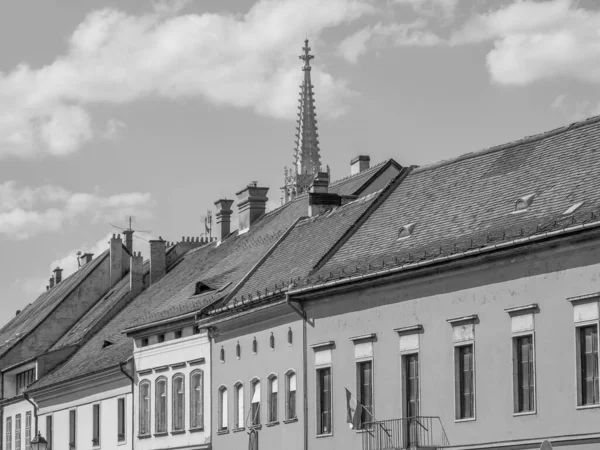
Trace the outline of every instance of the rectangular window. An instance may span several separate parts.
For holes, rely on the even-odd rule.
[[[535,410],[535,379],[534,358],[533,335],[518,336],[513,338],[513,387],[514,413],[531,412]]]
[[[140,383],[139,392],[139,404],[140,402],[139,410],[140,408],[139,417],[139,434],[143,436],[151,434],[150,433],[150,384],[149,380],[145,380]]]
[[[274,376],[269,379],[269,415],[268,422],[277,422],[278,418],[278,408],[277,410],[278,402],[278,378]]]
[[[47,441],[47,450],[52,450],[53,444],[53,419],[51,415],[47,415],[49,416],[46,416],[46,435],[45,437]]]
[[[227,389],[223,387],[219,391],[219,431],[224,431],[228,430],[228,400]]]
[[[473,344],[469,344],[455,347],[455,407],[456,419],[465,419],[474,418],[474,402],[475,398],[474,383],[474,369]]]
[[[199,370],[192,373],[190,376],[191,383],[190,390],[191,413],[190,418],[191,422],[190,425],[192,429],[199,429],[203,428],[203,372]]]
[[[173,431],[180,431],[184,429],[184,413],[185,403],[184,380],[184,375],[177,375],[173,377],[172,384],[172,400],[173,404],[172,409],[172,427]]]
[[[5,445],[6,450],[12,450],[12,417],[7,417],[6,420],[6,447]]]
[[[125,398],[119,398],[117,402],[118,415],[117,420],[118,420],[117,433],[118,442],[122,442],[125,441],[125,427],[126,409]]]
[[[403,426],[404,440],[403,438],[404,448],[412,448],[418,446],[422,423],[419,418],[419,364],[418,353],[411,354],[406,354],[402,356],[402,367],[403,413],[405,420]]]
[[[244,427],[244,406],[243,387],[242,383],[235,386],[235,403],[234,408],[235,412],[234,421],[234,426],[237,430]]]
[[[258,425],[261,423],[260,412],[260,381],[255,381],[252,385],[251,413],[251,425]]]
[[[93,404],[93,430],[92,442],[95,447],[100,445],[100,404]]]
[[[578,376],[578,405],[582,406],[593,405],[600,403],[599,396],[598,344],[598,326],[595,324],[586,326],[578,327],[577,352]]]
[[[17,374],[16,377],[16,395],[20,395],[25,389],[35,381],[35,368],[30,369]]]
[[[69,413],[69,444],[70,450],[74,450],[76,447],[76,410],[70,410]]]
[[[291,420],[296,418],[296,374],[292,372],[287,375],[287,388],[286,403],[287,401],[286,412],[287,416],[286,417],[287,420]]]
[[[357,388],[358,398],[357,400],[362,404],[360,422],[360,428],[363,428],[362,424],[368,422],[372,422],[373,406],[373,388],[372,365],[372,361],[362,361],[357,363],[357,381],[358,385]]]
[[[332,411],[331,396],[331,367],[317,368],[317,432],[319,435],[332,433],[332,424],[331,415]]]
[[[21,450],[21,416],[22,415],[18,414],[15,417],[15,450]]]
[[[30,450],[31,434],[31,412],[27,411],[29,412],[26,412],[25,435],[25,448],[26,450]]]
[[[156,414],[155,433],[163,433],[167,432],[167,382],[165,378],[163,378],[156,381],[156,387],[155,404]]]

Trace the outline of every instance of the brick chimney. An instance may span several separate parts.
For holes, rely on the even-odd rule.
[[[265,212],[268,199],[266,195],[269,189],[265,187],[257,187],[257,182],[252,182],[244,189],[236,193],[238,200],[237,207],[238,205],[239,234],[240,233],[246,232]]]
[[[21,310],[16,310],[16,312],[15,316],[18,316],[21,312]]]
[[[63,269],[56,267],[53,272],[54,272],[54,279],[55,285],[58,285],[62,280],[62,273]]]
[[[88,263],[92,261],[93,257],[93,254],[91,253],[83,253],[83,254],[79,256],[80,267],[81,267]]]
[[[160,236],[159,239],[150,241],[150,284],[156,283],[161,277],[165,275],[166,271],[166,243]]]
[[[53,276],[52,275],[49,279],[49,287],[50,289],[54,287],[55,281]]]
[[[113,287],[123,276],[124,271],[123,264],[123,253],[122,240],[120,235],[118,233],[117,235],[113,234],[109,244],[110,244],[110,286]]]
[[[370,157],[366,155],[359,155],[351,160],[351,175],[357,174],[365,170],[369,169],[370,165]]]
[[[140,252],[133,252],[130,258],[130,291],[134,296],[138,294],[143,288],[143,259]]]
[[[123,232],[125,239],[125,246],[131,255],[132,253],[133,255],[133,238],[134,230],[130,229],[123,230]]]
[[[308,212],[310,217],[321,214],[334,208],[341,205],[341,198],[338,194],[328,193],[329,175],[327,172],[319,172],[315,178],[309,192],[309,210]]]
[[[218,244],[220,244],[230,233],[230,224],[232,212],[231,207],[234,201],[226,199],[220,199],[214,203],[217,208],[216,219],[217,231],[216,229]]]

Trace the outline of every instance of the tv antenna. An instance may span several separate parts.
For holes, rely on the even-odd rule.
[[[205,232],[204,234],[209,237],[209,242],[212,238],[212,212],[209,210],[207,210],[207,214],[204,219],[205,225]]]
[[[132,226],[136,220],[135,216],[131,215],[127,217],[128,224],[128,228],[124,228],[115,224],[109,223],[112,227],[119,230],[127,237],[128,234],[138,239],[148,242],[149,240],[140,236],[134,235],[134,233],[141,233],[150,234],[152,230],[134,230]]]

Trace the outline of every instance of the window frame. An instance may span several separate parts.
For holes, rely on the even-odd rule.
[[[5,446],[6,450],[12,450],[12,416],[7,416],[5,422]]]
[[[250,400],[249,404],[250,412],[250,427],[258,427],[262,425],[261,416],[262,413],[261,408],[261,398],[262,394],[261,385],[261,381],[259,377],[256,377],[251,380],[250,385],[251,389],[250,394]],[[259,387],[259,398],[257,402],[252,402],[256,389],[257,384]],[[258,414],[255,415],[253,405],[256,403],[258,404]]]
[[[225,385],[221,385],[218,390],[218,418],[217,429],[218,433],[222,433],[229,432],[229,428],[228,413],[229,415],[228,400],[227,388]],[[223,425],[226,421],[226,426]],[[223,407],[227,405],[227,408]],[[224,409],[226,410],[224,413]]]
[[[30,385],[36,381],[36,371],[35,367],[20,372],[15,375],[15,383],[16,395],[21,395],[24,390]]]
[[[30,450],[31,436],[32,419],[32,415],[31,411],[27,411],[25,415],[25,450]]]
[[[294,421],[298,419],[297,412],[297,402],[298,382],[298,378],[295,370],[291,369],[288,369],[285,374],[285,421]],[[291,383],[290,382],[292,376],[296,377],[296,387],[294,391],[294,417],[290,417],[290,410],[289,401],[291,392],[290,387]]]
[[[189,374],[190,386],[190,430],[204,430],[204,371],[201,369],[196,369]],[[197,411],[199,414],[199,423],[195,424],[192,421],[196,419],[196,415],[194,409],[195,400],[194,396],[196,391],[193,381],[194,377],[199,375],[200,379],[199,388],[199,410]]]
[[[126,434],[127,422],[126,418],[127,412],[127,405],[125,397],[118,397],[117,400],[117,443],[122,443],[126,442]],[[122,426],[122,434],[120,429]]]
[[[138,400],[139,404],[138,423],[138,436],[150,436],[152,433],[152,383],[149,379],[145,379],[140,382],[138,390]],[[144,386],[148,386],[148,395],[147,400],[148,404],[146,420],[145,426],[146,432],[142,434],[142,422],[143,418],[142,411],[143,411],[142,404],[143,399],[142,394],[142,389]]]
[[[267,424],[274,424],[279,423],[279,410],[278,406],[279,400],[279,376],[275,373],[270,373],[267,379]],[[273,406],[273,383],[275,380],[277,383],[277,388],[275,404]]]
[[[272,331],[269,337],[269,346],[271,351],[274,351],[275,349],[275,338],[273,333]]]
[[[20,450],[21,448],[22,438],[21,434],[22,430],[22,423],[21,414],[16,414],[15,417],[15,429],[14,433],[15,437],[15,444],[14,446],[15,450]],[[17,442],[18,440],[18,444],[17,446]]]
[[[475,340],[464,340],[466,341],[455,342],[453,346],[453,356],[454,364],[453,377],[455,394],[454,395],[454,407],[455,411],[454,416],[454,422],[457,423],[462,422],[475,421],[477,416],[476,411],[476,375]],[[460,361],[460,348],[471,346],[472,362],[472,405],[473,413],[472,417],[461,417],[462,404],[461,402],[462,394],[459,385],[461,380],[456,377],[460,375],[461,362]]]
[[[581,362],[581,332],[583,328],[594,326],[596,330],[597,341],[596,345],[598,355],[597,359],[600,359],[600,320],[595,319],[575,323],[575,354],[576,362],[575,360],[576,380],[576,409],[583,409],[600,408],[600,392],[599,395],[599,400],[597,403],[585,404],[583,402],[583,388]],[[597,367],[600,365],[600,361],[596,361]]]
[[[53,414],[49,414],[45,416],[46,418],[46,430],[45,437],[47,441],[47,450],[52,450],[53,446],[53,436],[54,432],[53,421]]]
[[[374,414],[374,357],[355,358],[355,371],[356,393],[357,401],[364,405],[362,394],[362,374],[360,370],[361,366],[365,363],[371,363],[371,390],[371,411],[367,410],[367,415],[372,419],[364,421],[364,423],[371,422]],[[367,429],[363,427],[363,421],[362,412],[365,408],[361,408],[361,416],[360,427],[356,430],[358,431]]]
[[[172,416],[171,425],[171,432],[178,432],[185,431],[185,394],[185,375],[182,373],[177,373],[172,376],[171,381],[171,398],[172,408],[171,412]],[[180,394],[181,403],[180,407],[179,407],[181,415],[181,427],[176,429],[176,416],[178,411],[176,409],[176,399]],[[181,394],[176,393],[175,388],[175,384],[176,380],[181,380],[181,388],[182,392]]]
[[[533,330],[511,333],[512,368],[512,386],[511,384],[513,395],[513,416],[532,415],[537,413],[537,378],[536,362],[537,358],[535,340],[535,333]],[[520,397],[521,393],[518,385],[515,386],[515,375],[518,381],[518,367],[514,367],[516,362],[518,365],[518,357],[517,350],[518,340],[525,337],[531,337],[531,342],[533,359],[532,363],[533,371],[533,409],[526,411],[519,411]]]
[[[245,429],[244,416],[244,412],[245,408],[244,401],[244,386],[243,381],[239,380],[234,384],[234,396],[233,400],[234,406],[234,416],[233,429],[234,431],[241,430]],[[239,394],[241,389],[241,395]]]
[[[317,395],[315,404],[316,408],[316,436],[319,437],[333,436],[334,429],[333,424],[333,419],[334,409],[332,392],[333,390],[333,372],[332,364],[317,365],[315,369],[316,379],[316,391]],[[329,415],[330,429],[326,432],[321,432],[322,428],[322,420],[321,416],[322,412],[321,407],[321,390],[320,373],[325,370],[329,370],[329,402],[330,406]]]
[[[293,332],[291,328],[292,327],[289,327],[287,333],[287,342],[288,346],[292,346],[293,344]]]
[[[165,376],[161,376],[155,379],[155,402],[154,400],[155,408],[155,435],[160,435],[168,433],[168,380]],[[159,392],[158,385],[164,382],[164,394],[165,398],[164,403],[164,429],[159,429],[159,416],[160,412],[158,400],[159,396]]]

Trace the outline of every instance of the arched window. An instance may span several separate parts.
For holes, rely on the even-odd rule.
[[[252,344],[252,350],[254,354],[256,354],[258,349],[258,346],[256,337],[254,337]]]
[[[290,326],[288,330],[287,337],[288,345],[292,345],[293,339],[293,334]]]
[[[241,357],[241,347],[239,343],[239,341],[236,345],[236,356],[239,360]]]
[[[268,422],[270,423],[277,422],[278,418],[278,408],[277,410],[278,402],[278,380],[277,375],[273,374],[269,376],[268,383]]]
[[[203,370],[198,370],[190,374],[190,429],[196,429],[203,428]]]
[[[242,382],[238,382],[233,386],[235,387],[234,396],[234,428],[239,429],[244,427],[244,391]]]
[[[163,433],[167,432],[167,379],[163,377],[160,378],[155,381],[155,408],[156,412],[155,423],[155,433]]]
[[[151,384],[149,380],[143,380],[139,386],[139,435],[150,435],[150,406]]]
[[[219,431],[224,431],[228,429],[228,402],[227,389],[224,385],[219,388],[218,407],[219,411],[218,412],[218,427]]]
[[[270,349],[273,350],[274,350],[275,344],[275,339],[273,333],[271,333],[269,340]]]
[[[225,351],[222,345],[220,352],[220,361],[223,363],[225,360]]]
[[[177,374],[173,376],[172,387],[172,431],[179,431],[184,430],[185,389],[185,380],[183,374]]]
[[[260,420],[260,379],[253,379],[251,386],[252,387],[251,394],[251,425],[258,425],[261,423]]]
[[[286,393],[285,397],[286,407],[286,420],[291,420],[297,418],[296,407],[296,374],[293,370],[289,370],[286,374]]]

